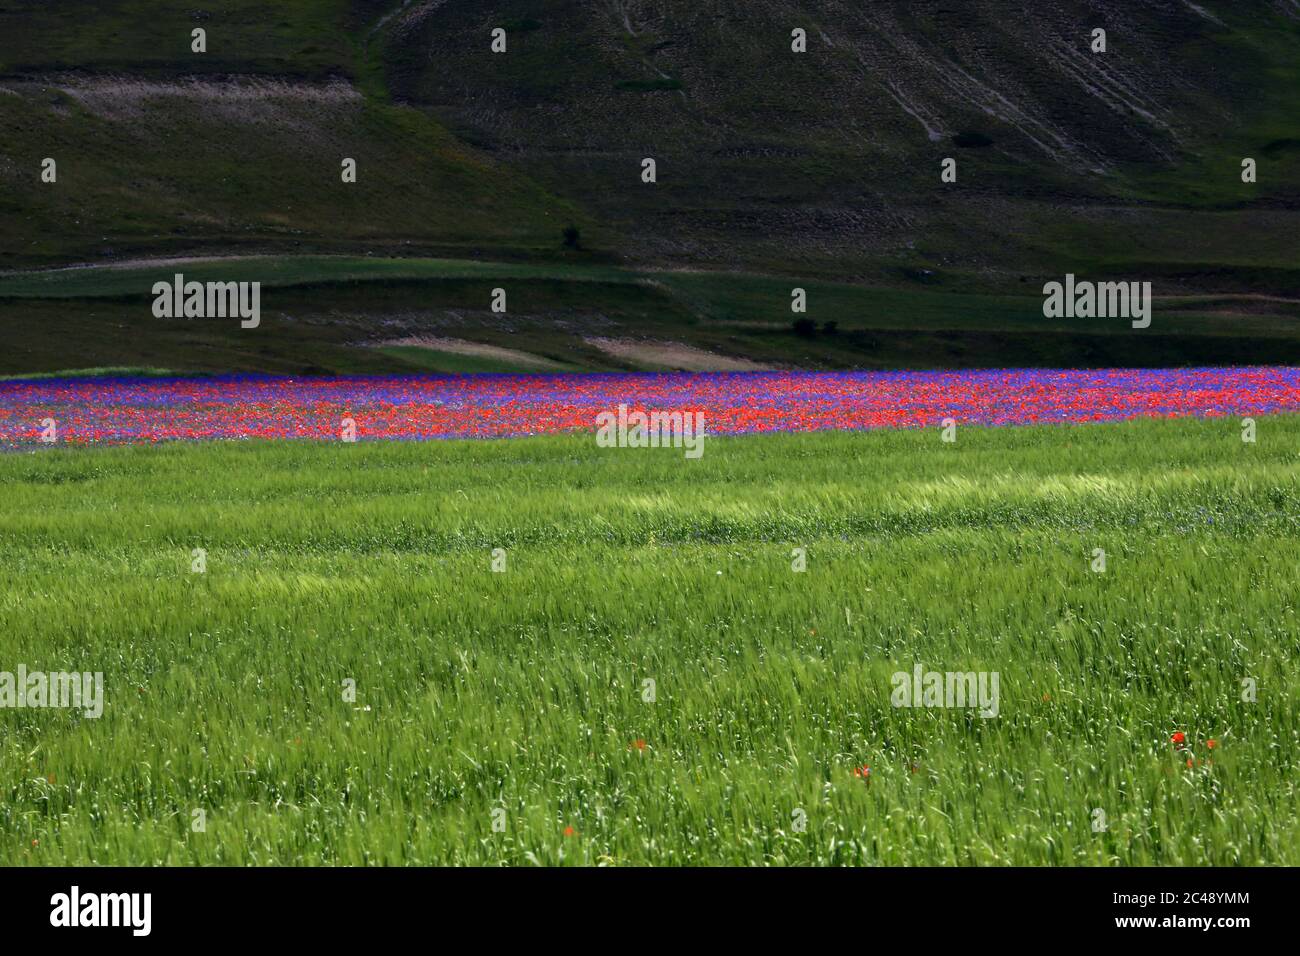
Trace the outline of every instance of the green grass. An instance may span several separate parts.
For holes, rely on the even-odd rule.
[[[0,710],[0,863],[465,863],[1300,864],[1300,727],[1295,572],[1300,556],[1300,417],[1261,418],[1257,445],[1242,444],[1236,420],[962,431],[946,446],[935,430],[714,439],[697,462],[672,451],[599,450],[589,436],[418,444],[233,444],[85,450],[57,448],[0,456],[0,669],[103,670],[108,704],[98,721],[55,710]],[[926,668],[1000,673],[1000,716],[890,707],[891,673]],[[1202,762],[1189,769],[1168,739],[1182,730]],[[807,547],[807,573],[791,572],[791,548]],[[207,573],[190,573],[191,549],[207,549]],[[507,573],[489,571],[491,549],[507,549]],[[1093,548],[1107,550],[1106,573],[1089,571]],[[1241,701],[1242,678],[1258,681],[1258,701]],[[206,810],[207,832],[190,831],[193,810]],[[1109,829],[1092,832],[1093,809],[1104,809]],[[656,681],[656,703],[642,702],[644,680]],[[356,680],[356,703],[343,701],[343,680]],[[496,807],[505,809],[505,833],[490,829]],[[793,830],[794,810],[807,812],[807,833]],[[851,773],[869,764],[870,785]]]

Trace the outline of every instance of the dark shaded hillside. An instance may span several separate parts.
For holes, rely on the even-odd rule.
[[[702,266],[952,288],[1011,287],[1068,271],[1148,276],[1168,290],[1288,292],[1300,285],[1300,8],[1294,1],[946,0],[702,3],[691,0],[290,0],[272,5],[244,0],[208,8],[170,2],[20,0],[0,9],[0,266],[192,251],[334,251],[503,257],[559,256],[562,228],[580,226],[582,256],[614,253],[630,263]],[[57,187],[38,184],[38,163],[56,153],[65,170]],[[345,155],[358,158],[362,174],[355,188],[340,188],[337,165]],[[208,52],[191,53],[188,36],[196,25],[208,30]],[[1259,183],[1240,182],[1241,157],[1259,160]],[[644,157],[658,161],[658,184],[639,181]],[[958,182],[939,182],[944,157],[958,160]],[[1095,27],[1108,31],[1106,54],[1088,48]],[[791,30],[807,31],[807,53],[791,53]],[[507,30],[508,52],[489,49],[495,27]]]
[[[872,278],[924,267],[938,273],[1048,271],[1164,259],[1196,282],[1199,273],[1246,262],[1287,267],[1297,262],[1300,190],[1300,9],[1290,2],[1038,2],[926,0],[802,3],[784,0],[723,4],[670,0],[560,0],[549,3],[411,3],[391,24],[384,61],[395,96],[431,107],[460,134],[583,204],[620,231],[633,255],[659,260],[822,272]],[[1260,160],[1260,182],[1252,187],[1239,181],[1242,156]],[[656,158],[660,182],[649,187],[638,180],[642,157]],[[508,30],[508,53],[490,53],[489,34],[498,25]],[[1097,55],[1088,48],[1094,26],[1107,29],[1108,51]],[[940,161],[958,159],[958,183],[940,184]],[[790,52],[794,27],[808,31],[808,53]]]
[[[0,1],[0,272],[89,262],[95,269],[0,277],[0,326],[8,337],[0,375],[98,366],[295,371],[726,368],[775,365],[817,368],[1160,365],[1295,362],[1300,345],[1300,2],[1296,0],[967,0],[693,2],[689,0],[238,0],[208,7],[168,0]],[[211,256],[184,269],[268,283],[266,320],[258,332],[152,318],[147,275],[177,264],[135,260]],[[1160,318],[1139,336],[1121,322],[1043,321],[1041,283],[1067,274],[1152,281]],[[810,313],[792,326],[791,287],[807,287]],[[509,315],[489,310],[496,285],[509,286]],[[280,271],[305,274],[290,290],[269,288]],[[58,182],[40,182],[43,158],[58,159]],[[1258,160],[1258,183],[1241,182],[1244,156]],[[342,159],[357,160],[357,182],[340,182]],[[658,182],[641,182],[643,158],[657,160]],[[957,182],[941,183],[940,162],[956,159]],[[1107,30],[1107,52],[1090,51],[1093,28]],[[807,31],[807,53],[791,52],[793,29]],[[190,50],[194,28],[207,30],[207,52]],[[492,30],[506,30],[507,52],[492,53]]]

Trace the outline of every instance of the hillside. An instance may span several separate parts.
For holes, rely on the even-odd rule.
[[[1300,10],[1291,2],[953,2],[946,0],[810,4],[779,0],[720,6],[677,0],[609,0],[536,4],[413,3],[385,36],[386,77],[398,98],[430,107],[466,138],[580,202],[621,233],[636,256],[884,280],[921,270],[979,281],[1078,267],[1139,269],[1175,282],[1259,284],[1258,274],[1240,274],[1247,264],[1283,268],[1270,282],[1295,288],[1300,200]],[[513,24],[508,54],[492,55],[485,38],[500,24]],[[1263,170],[1254,186],[1240,182],[1240,159],[1255,157]],[[646,187],[637,178],[643,157],[656,158],[660,182]],[[940,183],[940,161],[958,159],[958,182]],[[807,53],[791,53],[791,29],[807,31]],[[1090,52],[1091,30],[1107,30],[1107,52]]]
[[[198,370],[333,370],[727,367],[729,361],[823,367],[1269,363],[1300,353],[1300,9],[1292,0],[1014,3],[1009,0],[707,4],[670,0],[554,0],[542,3],[298,0],[269,5],[242,0],[209,9],[173,2],[9,2],[0,7],[0,272],[78,265],[136,266],[91,281],[76,272],[0,283],[0,319],[9,335],[0,375],[111,365]],[[255,268],[306,270],[311,279],[268,294],[268,322],[256,339],[223,328],[157,324],[143,310],[152,258],[255,256]],[[1036,324],[1038,288],[1065,273],[1152,281],[1166,315],[1149,337],[1125,336],[1112,326]],[[353,275],[355,258],[481,262],[506,268],[512,304],[508,320],[487,311],[492,284],[437,267]],[[788,290],[812,288],[809,317],[839,333],[793,334]],[[684,344],[717,359],[616,345],[626,339]],[[525,354],[432,348],[446,338]],[[1241,157],[1257,159],[1258,183],[1241,182]],[[957,159],[957,182],[940,182],[940,160]],[[57,159],[57,183],[40,181],[44,158]],[[1108,31],[1105,54],[1088,49],[1096,27]],[[644,158],[656,159],[657,183],[640,181]],[[792,29],[806,30],[807,52],[791,52]],[[341,181],[343,159],[357,160],[357,182]],[[206,53],[191,51],[191,30],[206,30]],[[505,30],[506,52],[492,53],[492,30]]]
[[[0,181],[0,268],[161,254],[257,249],[521,256],[560,251],[562,228],[586,223],[581,212],[457,139],[421,110],[395,105],[366,81],[366,25],[361,11],[343,3],[308,0],[285,4],[235,4],[209,15],[175,2],[149,4],[157,12],[143,17],[141,3],[10,4],[0,15],[0,123],[4,142]],[[45,156],[58,161],[58,183],[42,183],[38,177]],[[190,52],[190,31],[199,26],[207,31],[207,53]],[[342,183],[341,164],[346,157],[357,160],[356,183]]]

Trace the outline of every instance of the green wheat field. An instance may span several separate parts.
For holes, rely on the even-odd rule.
[[[935,430],[711,438],[697,462],[672,449],[602,449],[587,435],[476,442],[220,444],[24,451],[0,455],[0,669],[103,671],[105,704],[99,720],[65,709],[0,709],[0,864],[1219,865],[1300,865],[1300,572],[1300,417],[1261,417],[1257,443],[1243,443],[1238,419],[962,430],[950,445]],[[924,669],[999,673],[1000,712],[891,706],[892,673]],[[806,548],[806,572],[793,571],[793,549]]]

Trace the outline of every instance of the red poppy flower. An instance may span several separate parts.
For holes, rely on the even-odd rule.
[[[575,834],[575,829],[571,826],[567,826],[563,832],[565,837],[573,837]]]
[[[1215,739],[1211,738],[1206,741],[1207,748],[1212,749],[1216,748],[1217,743]]]
[[[1185,742],[1185,733],[1181,732],[1175,732],[1171,737],[1171,742],[1177,747],[1181,748]]]

